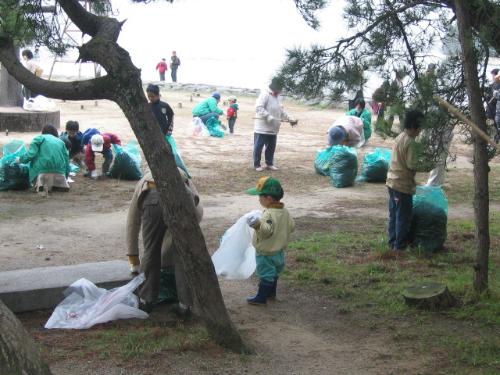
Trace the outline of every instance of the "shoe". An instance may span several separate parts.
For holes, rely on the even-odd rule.
[[[140,269],[140,265],[130,265],[130,272],[133,274],[139,274]]]
[[[273,287],[273,283],[261,280],[259,284],[257,295],[253,297],[247,298],[247,303],[252,305],[256,305],[263,306],[267,304],[267,299]]]
[[[270,299],[275,300],[276,298],[276,292],[278,279],[277,276],[274,280],[272,287],[267,298]]]
[[[254,169],[258,172],[260,172],[264,171],[264,168],[260,166],[258,167],[257,167]]]
[[[152,312],[154,305],[155,304],[151,302],[147,302],[141,299],[140,299],[138,308],[143,311],[149,314],[150,313]]]
[[[273,165],[268,165],[267,168],[268,170],[272,170],[275,171],[279,169],[279,168]]]

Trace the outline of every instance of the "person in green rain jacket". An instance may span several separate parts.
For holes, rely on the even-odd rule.
[[[363,128],[365,144],[371,136],[372,132],[371,123],[371,112],[365,108],[365,102],[363,98],[358,98],[355,103],[355,108],[345,113],[350,116],[355,116],[361,119],[363,122],[364,127]]]
[[[221,100],[221,96],[219,92],[214,92],[211,97],[208,98],[196,105],[192,111],[193,117],[199,117],[204,124],[211,118],[213,117],[217,118],[224,113],[218,106],[219,101]]]
[[[57,129],[52,125],[45,125],[42,130],[42,134],[35,137],[31,143],[28,152],[19,158],[18,162],[25,164],[29,163],[29,177],[30,183],[35,184],[39,175],[44,174],[53,174],[60,175],[66,179],[69,173],[69,154],[65,144],[58,136]]]

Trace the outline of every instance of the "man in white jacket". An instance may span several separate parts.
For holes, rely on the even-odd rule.
[[[292,118],[283,110],[281,93],[283,86],[279,79],[273,78],[268,89],[262,90],[256,102],[256,118],[254,124],[254,141],[253,158],[255,170],[260,172],[266,169],[261,166],[261,157],[262,151],[265,145],[265,158],[266,168],[270,170],[275,170],[279,169],[274,164],[274,155],[276,147],[277,137],[280,127],[282,121],[288,121],[293,126],[298,122]]]

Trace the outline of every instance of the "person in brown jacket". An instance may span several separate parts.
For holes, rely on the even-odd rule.
[[[160,198],[151,172],[147,171],[144,176],[137,184],[129,207],[126,230],[127,252],[132,273],[145,272],[146,281],[139,287],[140,308],[147,312],[151,311],[158,299],[160,288],[160,278],[161,270],[168,270],[175,275],[175,285],[179,302],[179,311],[184,312],[189,312],[193,306],[191,294],[187,286],[183,268],[177,260],[178,255],[172,240],[172,235],[164,222],[160,205]],[[183,170],[178,168],[179,172],[184,180],[187,191],[191,194],[196,210],[195,212],[199,223],[203,215],[203,209],[195,186]],[[144,253],[141,260],[139,260],[139,247],[138,240],[141,227],[144,247]]]
[[[396,139],[392,151],[391,164],[388,173],[386,183],[389,194],[389,226],[388,224],[389,246],[394,250],[405,250],[408,245],[408,235],[411,223],[412,213],[412,198],[416,191],[415,173],[419,170],[415,153],[415,139],[420,133],[424,115],[421,111],[415,110],[408,110],[405,115],[404,122],[404,130]]]

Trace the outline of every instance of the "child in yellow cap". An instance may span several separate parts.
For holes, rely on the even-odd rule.
[[[278,279],[280,273],[284,270],[285,264],[285,257],[284,253],[290,240],[291,233],[294,231],[295,224],[293,219],[281,201],[284,192],[279,181],[275,178],[266,176],[259,179],[256,187],[247,190],[247,193],[254,195],[259,195],[259,203],[265,208],[261,218],[249,217],[246,223],[255,230],[252,243],[256,250],[256,271],[260,281],[257,295],[247,299],[247,303],[255,305],[266,305],[268,298],[275,298]]]

